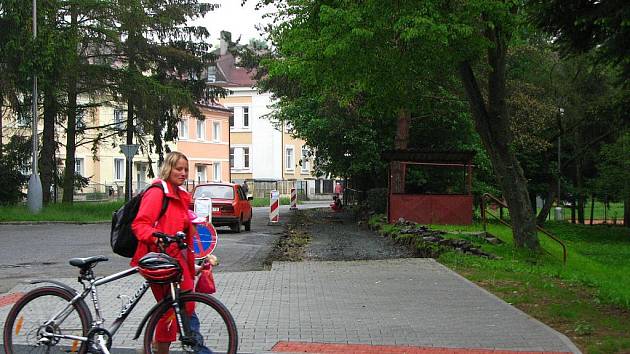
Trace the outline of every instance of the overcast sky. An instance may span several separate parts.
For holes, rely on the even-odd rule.
[[[221,4],[220,8],[210,12],[202,19],[195,21],[195,24],[200,24],[205,26],[211,32],[211,43],[218,44],[220,31],[225,30],[232,32],[232,39],[235,40],[240,36],[242,37],[240,43],[246,43],[252,38],[257,38],[262,39],[255,27],[256,25],[269,23],[270,19],[262,19],[264,13],[272,12],[275,8],[268,6],[258,11],[253,10],[258,0],[248,0],[244,6],[241,6],[241,0],[216,0],[208,2]]]

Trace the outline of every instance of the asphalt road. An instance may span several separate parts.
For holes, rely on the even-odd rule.
[[[77,275],[77,269],[68,264],[69,258],[104,255],[109,257],[109,261],[100,263],[95,269],[97,274],[103,276],[126,269],[129,265],[129,259],[113,254],[109,244],[110,223],[98,224],[40,224],[16,225],[0,224],[0,294],[7,292],[19,282],[31,279],[52,278],[70,278]],[[233,233],[228,227],[218,228],[219,240],[215,253],[220,260],[220,265],[214,269],[218,272],[232,272],[258,270],[263,270],[263,262],[283,229],[282,225],[268,226],[268,208],[254,208],[254,213],[251,232]],[[280,213],[281,225],[288,219],[290,211],[287,206],[282,206]],[[323,207],[327,204],[315,205],[310,204],[299,208]]]

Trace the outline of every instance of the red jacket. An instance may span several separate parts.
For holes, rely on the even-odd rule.
[[[132,229],[138,240],[138,246],[130,264],[136,267],[141,257],[150,252],[159,252],[152,232],[159,231],[171,235],[179,231],[183,231],[187,234],[186,241],[189,247],[186,251],[187,257],[184,257],[176,244],[171,244],[166,251],[170,255],[178,259],[183,269],[183,277],[180,285],[182,290],[192,289],[194,281],[194,272],[193,235],[195,230],[188,216],[188,210],[191,199],[189,193],[182,188],[156,179],[153,184],[161,183],[164,188],[164,193],[158,188],[149,188],[142,197],[138,213],[132,224]],[[163,204],[163,197],[169,198],[167,209],[163,216],[157,221]]]

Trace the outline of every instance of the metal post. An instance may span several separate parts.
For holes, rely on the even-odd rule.
[[[130,177],[131,178],[126,178],[126,188],[125,201],[129,201],[132,197],[132,180],[133,166],[132,157],[130,156],[126,158],[127,162],[127,172]]]
[[[125,155],[127,164],[125,184],[126,189],[125,194],[125,200],[127,201],[131,199],[132,195],[132,178],[133,158],[136,154],[140,145],[134,144],[126,144],[124,145],[120,145],[121,151]]]
[[[27,196],[27,203],[29,210],[33,213],[39,213],[42,208],[43,198],[41,181],[39,177],[38,168],[38,111],[37,106],[38,102],[37,87],[37,74],[33,73],[32,116],[32,172],[29,180]],[[37,13],[36,0],[33,0],[33,8],[32,12],[33,22],[33,36],[34,42],[37,37]]]
[[[557,191],[557,195],[558,201],[560,204],[561,194],[561,164],[561,139],[559,135],[558,140],[558,147],[557,158],[558,170]]]
[[[557,173],[558,171],[557,186],[557,205],[555,209],[555,215],[556,221],[561,221],[563,218],[561,198],[561,134],[558,137],[558,143],[557,160],[558,168]],[[564,113],[564,109],[560,107],[559,112],[562,119]]]

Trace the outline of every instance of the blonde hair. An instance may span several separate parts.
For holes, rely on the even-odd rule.
[[[175,151],[167,153],[163,162],[160,169],[159,178],[165,181],[167,181],[170,175],[172,169],[176,166],[177,162],[181,159],[188,161],[187,157],[182,153]]]

